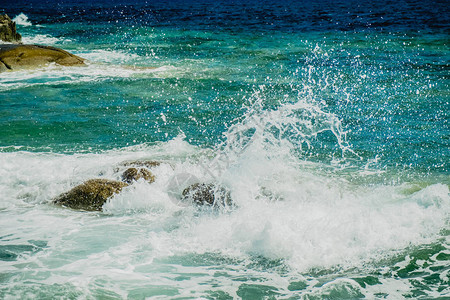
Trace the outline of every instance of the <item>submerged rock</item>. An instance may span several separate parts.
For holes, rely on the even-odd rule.
[[[182,195],[183,196],[182,201],[187,202],[191,201],[195,204],[200,206],[205,205],[217,207],[222,207],[233,206],[229,190],[219,185],[212,183],[195,183],[183,190]]]
[[[126,161],[119,164],[120,166],[129,167],[127,166],[136,167],[145,167],[150,168],[160,166],[161,164],[160,162],[151,160],[134,160],[132,161]]]
[[[0,46],[0,71],[25,69],[41,67],[53,63],[63,66],[85,66],[84,59],[61,49],[55,47],[35,45],[4,44]]]
[[[148,170],[144,168],[138,168],[140,169],[134,168],[128,168],[128,169],[124,171],[121,177],[123,181],[129,184],[142,178],[148,182],[152,184],[155,180],[155,176]]]
[[[16,23],[11,20],[9,16],[6,14],[4,15],[0,15],[0,40],[7,42],[20,42],[22,37],[21,36],[16,30]]]
[[[118,193],[125,187],[129,185],[125,182],[102,179],[91,179],[75,187],[66,193],[62,194],[53,201],[56,204],[75,209],[79,209],[91,211],[100,211],[103,205],[109,198]]]

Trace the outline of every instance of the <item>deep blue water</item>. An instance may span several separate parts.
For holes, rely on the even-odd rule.
[[[87,59],[89,64],[82,68],[50,66],[42,69],[0,73],[0,86],[0,270],[0,298],[42,298],[59,295],[64,298],[142,298],[156,296],[165,298],[250,299],[398,299],[402,298],[443,299],[449,295],[450,136],[449,119],[450,22],[448,1],[157,1],[7,1],[0,8],[16,20],[23,42],[57,46]],[[153,159],[166,163],[154,171],[157,181],[151,185],[140,181],[106,204],[103,213],[93,214],[61,209],[50,204],[53,197],[90,178],[118,179],[117,164],[129,159]],[[238,208],[223,214],[178,206],[173,203],[174,181],[188,173],[202,181],[219,181],[228,187]]]
[[[264,31],[279,30],[287,32],[312,31],[354,31],[371,30],[396,32],[401,31],[435,31],[449,34],[449,10],[447,1],[368,1],[364,3],[346,0],[340,1],[224,1],[111,1],[25,1],[21,0],[7,3],[3,5],[5,11],[15,14],[22,12],[28,12],[34,16],[37,22],[77,22],[90,23],[117,22],[124,24],[193,29],[244,31],[249,30]]]

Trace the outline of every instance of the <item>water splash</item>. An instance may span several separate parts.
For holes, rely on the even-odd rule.
[[[28,16],[23,13],[20,13],[20,14],[13,18],[12,21],[14,21],[17,25],[24,26],[32,26],[32,23],[28,20]]]
[[[341,161],[345,161],[348,154],[354,157],[360,157],[351,148],[346,139],[346,133],[338,117],[332,113],[327,112],[315,101],[301,95],[293,99],[286,97],[274,104],[272,108],[267,108],[267,100],[264,86],[260,86],[248,100],[243,109],[244,113],[223,135],[223,141],[214,148],[214,156],[206,161],[201,162],[206,173],[215,180],[221,180],[221,176],[232,168],[238,167],[239,163],[247,163],[252,160],[252,154],[259,158],[260,163],[264,162],[269,165],[277,160],[280,164],[297,165],[301,159],[308,159],[308,151],[314,153],[320,133],[329,132],[334,138],[333,147],[339,149]],[[326,143],[322,150],[327,151]]]

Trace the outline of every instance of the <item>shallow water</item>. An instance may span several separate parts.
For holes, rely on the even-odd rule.
[[[216,1],[153,3],[115,1],[95,4],[71,1],[18,3],[7,4],[5,10],[14,19],[25,42],[58,46],[89,60],[86,67],[46,67],[38,70],[0,73],[0,297],[6,299],[42,298],[131,299],[325,299],[444,299],[450,295],[449,186],[449,86],[448,9],[444,2],[431,5],[421,2],[355,4],[351,1],[323,1],[320,5],[286,2],[277,3]],[[159,160],[163,164],[152,169],[157,179],[152,185],[140,180],[109,200],[100,212],[82,212],[54,206],[51,199],[92,177],[120,180],[121,162],[139,159]],[[235,206],[218,209],[198,208],[178,203],[183,189],[192,181],[221,183],[229,189]]]

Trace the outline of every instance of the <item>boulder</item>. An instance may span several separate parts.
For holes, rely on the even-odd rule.
[[[183,198],[182,199],[183,202],[192,202],[197,205],[201,206],[206,205],[206,206],[221,207],[228,207],[233,206],[229,190],[219,185],[212,183],[195,183],[183,190],[182,194]]]
[[[64,66],[85,66],[84,59],[59,48],[48,46],[14,44],[0,44],[0,71],[25,69],[41,67],[53,63]]]
[[[138,168],[140,169],[134,168],[128,168],[128,169],[124,171],[121,177],[123,181],[129,184],[142,178],[148,182],[152,184],[155,180],[155,176],[148,170],[144,168]]]
[[[74,209],[78,209],[90,211],[101,211],[104,203],[110,198],[121,191],[125,187],[129,185],[125,182],[102,179],[93,179],[87,181],[82,184],[75,187],[69,191],[58,196],[53,202],[56,204]]]
[[[7,42],[20,42],[21,40],[21,35],[17,33],[16,28],[16,24],[10,18],[7,14],[3,15],[0,15],[0,40]]]

